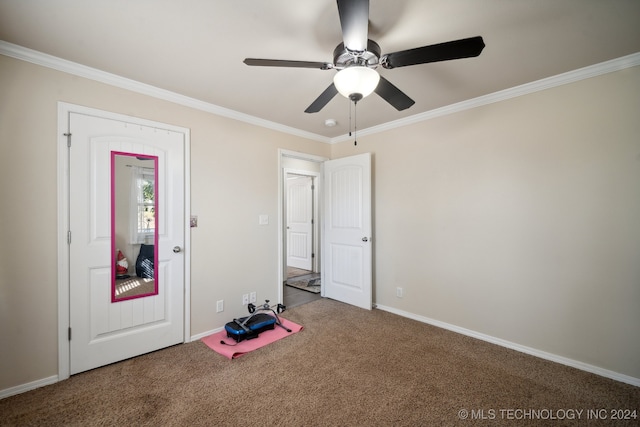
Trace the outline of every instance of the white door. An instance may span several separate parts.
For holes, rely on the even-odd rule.
[[[322,282],[324,289],[324,296],[366,309],[372,309],[372,279],[371,164],[370,152],[359,155],[324,162],[324,214],[323,271]]]
[[[184,245],[184,159],[185,137],[183,133],[155,127],[72,112],[69,117],[69,132],[72,136],[69,152],[69,219],[71,238],[69,249],[70,271],[69,295],[70,347],[70,373],[73,374],[179,343],[184,342],[184,258],[181,251]],[[158,295],[115,302],[111,302],[111,168],[110,157],[112,151],[158,156],[157,203],[158,256],[155,262],[158,268]]]
[[[289,174],[286,179],[287,233],[287,266],[308,270],[312,270],[313,235],[313,186],[312,177],[308,176],[293,175]]]

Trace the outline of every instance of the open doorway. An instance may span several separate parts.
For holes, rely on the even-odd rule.
[[[306,154],[281,150],[280,155],[280,200],[281,212],[279,224],[281,229],[279,247],[280,281],[280,301],[289,308],[319,299],[322,295],[321,274],[321,228],[319,200],[322,164],[326,159]]]
[[[315,222],[317,232],[315,242],[314,256],[316,272],[322,275],[319,295],[366,309],[371,310],[373,298],[371,189],[371,154],[367,153],[331,160],[295,152],[279,150],[279,173],[278,258],[278,300],[284,304],[284,289],[289,287],[285,282],[287,268],[286,253],[287,241],[286,224],[285,177],[289,174],[317,176],[316,196],[318,201]]]
[[[321,273],[316,260],[316,253],[319,252],[318,241],[318,225],[317,194],[317,176],[308,174],[301,171],[290,172],[285,168],[284,197],[285,253],[286,267],[286,276],[284,282],[284,305],[290,307],[301,305],[321,298]]]

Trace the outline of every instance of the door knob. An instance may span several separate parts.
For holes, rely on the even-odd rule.
[[[362,240],[364,242],[368,242],[368,238],[367,237],[363,237]]]
[[[181,252],[181,248],[179,246],[175,246],[173,249],[173,252],[176,253],[177,253]]]

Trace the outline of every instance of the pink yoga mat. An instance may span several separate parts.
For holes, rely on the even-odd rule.
[[[293,334],[301,331],[303,327],[295,323],[281,317],[280,319],[282,324],[292,331],[288,332],[276,324],[275,329],[262,332],[258,338],[242,341],[236,344],[235,340],[228,338],[225,330],[224,330],[201,339],[206,345],[218,353],[230,359],[233,359]],[[227,343],[222,345],[221,341]]]

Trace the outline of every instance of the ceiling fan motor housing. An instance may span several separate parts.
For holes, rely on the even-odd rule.
[[[344,43],[340,43],[334,50],[334,68],[339,69],[343,69],[353,65],[364,66],[368,68],[377,68],[381,54],[380,46],[375,42],[369,39],[368,38],[367,50],[360,52],[351,51],[344,47]]]

